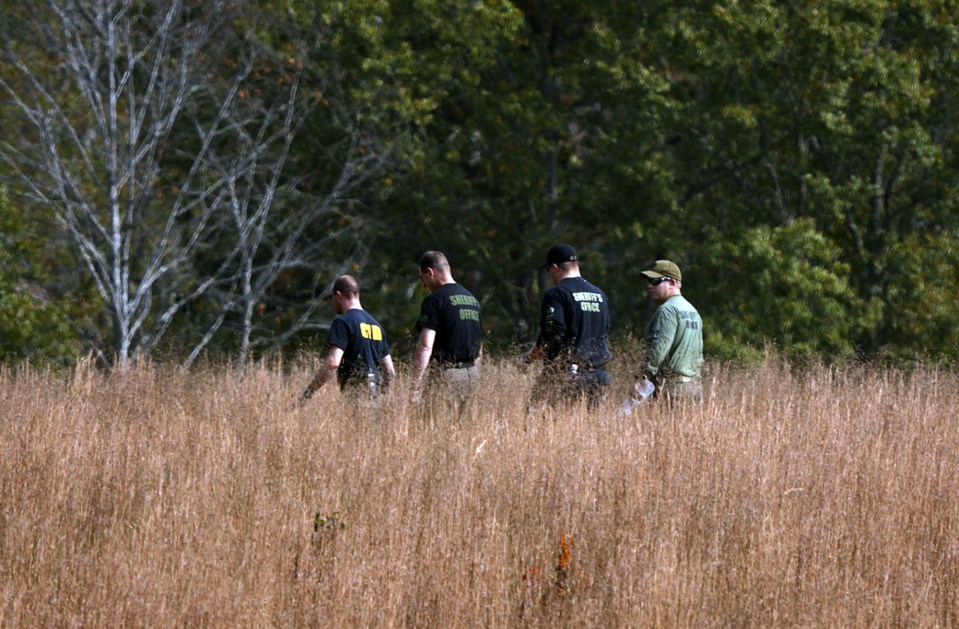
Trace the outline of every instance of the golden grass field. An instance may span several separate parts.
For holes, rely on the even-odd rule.
[[[625,419],[614,413],[628,383],[620,379],[607,406],[590,414],[584,408],[526,415],[526,397],[533,380],[505,362],[487,361],[475,414],[457,426],[409,406],[402,377],[385,409],[356,409],[329,384],[301,409],[293,403],[311,375],[317,359],[296,365],[253,366],[242,376],[208,366],[188,373],[147,364],[113,376],[83,366],[66,376],[25,368],[0,372],[0,509],[0,627],[675,627],[732,626],[793,627],[959,627],[959,379],[954,372],[927,368],[909,372],[865,367],[797,369],[775,361],[747,370],[710,366],[702,406],[690,409],[650,406]]]

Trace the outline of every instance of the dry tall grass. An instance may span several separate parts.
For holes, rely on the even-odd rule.
[[[356,411],[329,384],[303,409],[291,404],[309,378],[308,367],[254,369],[242,379],[211,369],[189,374],[149,367],[109,377],[83,367],[70,379],[28,370],[0,373],[0,510],[0,626],[426,627],[829,626],[959,626],[959,382],[953,373],[929,369],[913,373],[863,368],[796,370],[775,364],[753,372],[714,369],[706,385],[706,402],[697,409],[647,408],[626,420],[615,417],[615,399],[599,412],[573,411],[526,416],[526,396],[532,381],[506,364],[487,364],[475,417],[459,426],[425,421],[397,394],[385,409]]]

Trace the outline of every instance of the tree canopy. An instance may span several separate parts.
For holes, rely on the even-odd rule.
[[[116,360],[138,352],[165,352],[184,362],[204,351],[240,358],[318,346],[332,313],[316,298],[338,273],[350,271],[361,281],[364,305],[384,323],[398,352],[408,350],[421,293],[414,262],[427,249],[446,252],[456,277],[482,300],[491,351],[532,341],[545,277],[538,269],[549,245],[565,240],[581,251],[584,275],[611,296],[615,337],[637,336],[650,310],[639,273],[649,260],[672,258],[685,272],[684,293],[704,316],[706,349],[715,359],[748,358],[771,346],[786,354],[824,359],[954,360],[959,357],[959,195],[959,1],[838,0],[807,3],[713,1],[579,2],[368,0],[203,3],[120,0],[50,0],[34,8],[5,0],[0,53],[0,177],[8,185],[2,214],[19,226],[6,233],[7,263],[1,283],[7,308],[37,316],[7,315],[4,357],[55,356],[92,349]],[[62,254],[35,266],[49,246]],[[46,322],[15,331],[17,319]]]

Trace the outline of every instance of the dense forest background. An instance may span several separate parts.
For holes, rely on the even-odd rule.
[[[123,365],[139,354],[189,364],[206,355],[236,360],[320,348],[332,313],[320,295],[339,272],[359,277],[364,306],[383,323],[400,358],[410,350],[422,289],[414,263],[425,249],[442,249],[451,260],[455,278],[480,297],[492,352],[528,343],[536,336],[539,299],[548,279],[538,270],[551,243],[567,241],[581,252],[584,276],[604,288],[612,302],[615,341],[625,347],[640,337],[649,309],[639,271],[650,260],[669,257],[685,271],[684,292],[704,316],[707,351],[715,360],[749,359],[771,348],[786,355],[838,360],[956,360],[959,351],[959,1],[869,0],[810,2],[407,0],[266,1],[244,0],[47,0],[36,4],[0,0],[0,358],[67,363],[86,353]]]

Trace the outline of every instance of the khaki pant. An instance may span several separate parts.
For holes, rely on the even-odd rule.
[[[437,368],[430,372],[425,399],[432,423],[445,423],[458,424],[471,413],[474,402],[479,385],[480,373],[480,368],[475,365],[470,367],[456,368]]]
[[[697,379],[687,378],[678,378],[674,377],[667,380],[657,392],[657,396],[674,403],[688,402],[701,403],[702,399],[702,388],[701,381]]]
[[[436,376],[439,388],[444,389],[446,394],[460,403],[466,402],[474,396],[478,388],[480,372],[479,367],[475,366],[464,368],[450,368],[440,370]]]

